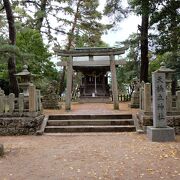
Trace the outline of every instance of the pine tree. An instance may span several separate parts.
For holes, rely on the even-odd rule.
[[[6,10],[6,15],[8,22],[9,28],[8,26],[9,30],[9,44],[14,46],[16,43],[16,31],[15,27],[14,18],[10,2],[9,0],[3,0],[4,6],[5,12]],[[16,97],[18,96],[19,92],[19,90],[17,80],[15,75],[16,73],[16,64],[15,55],[11,55],[8,60],[8,70],[9,76],[10,88],[10,92],[14,93]]]

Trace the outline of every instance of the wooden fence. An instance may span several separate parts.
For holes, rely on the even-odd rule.
[[[120,102],[126,102],[131,100],[131,95],[129,94],[125,94],[127,95],[119,95],[118,98]]]

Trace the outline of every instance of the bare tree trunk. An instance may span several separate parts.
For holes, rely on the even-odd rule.
[[[148,50],[148,33],[149,17],[149,0],[142,0],[142,17],[141,34],[141,66],[140,77],[140,81],[148,82],[148,69],[149,65]]]
[[[41,13],[40,17],[37,17],[36,28],[40,33],[42,25],[45,15],[46,15],[46,8],[47,0],[41,0],[40,11],[40,15]]]
[[[17,80],[15,75],[16,71],[16,66],[15,55],[12,55],[8,60],[8,69],[10,85],[10,92],[14,93],[16,96],[17,97],[19,93],[19,90]],[[7,18],[9,26],[9,40],[11,45],[15,45],[16,43],[16,32],[14,24],[14,18],[13,14],[9,0],[3,0]]]
[[[171,40],[170,38],[171,46],[171,50],[173,53],[173,57],[171,61],[172,61],[171,66],[172,69],[176,69],[179,65],[178,58],[178,44],[179,46],[178,39],[179,39],[177,27],[178,27],[178,14],[176,10],[171,10],[170,8],[171,14],[171,24],[170,28],[171,32]],[[174,77],[173,75],[172,90],[172,94],[174,95],[176,94],[177,80],[177,76],[175,75]],[[175,6],[176,1],[174,0],[171,1],[173,7],[173,5]],[[177,74],[177,70],[176,70],[176,74]]]
[[[62,74],[60,78],[60,83],[59,92],[60,98],[65,88],[64,86],[65,74],[66,70],[66,66],[63,66],[63,69]]]
[[[75,16],[74,14],[74,19],[70,33],[69,32],[68,43],[66,49],[69,50],[71,49],[73,40],[74,40],[74,32],[76,27],[79,14],[79,12],[80,4],[82,0],[79,0],[77,4],[76,11]],[[66,67],[64,66],[63,65],[63,70],[62,75],[60,81],[60,88],[59,93],[60,97],[63,92],[65,88],[64,86],[65,76]]]

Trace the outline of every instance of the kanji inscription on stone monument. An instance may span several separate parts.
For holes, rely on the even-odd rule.
[[[167,127],[166,116],[166,89],[165,78],[165,74],[163,73],[154,72],[152,77],[153,89],[153,126],[157,128],[160,128]]]

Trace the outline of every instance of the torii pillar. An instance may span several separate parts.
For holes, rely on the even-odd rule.
[[[114,55],[110,55],[110,66],[111,74],[112,88],[112,92],[113,100],[114,110],[119,110],[119,106],[118,93],[117,83],[116,72],[116,66],[115,59]]]
[[[70,109],[71,111],[71,107],[72,91],[72,84],[73,68],[73,60],[72,56],[69,56],[69,60],[67,62],[67,78],[66,91],[65,106],[65,110],[69,111]]]

